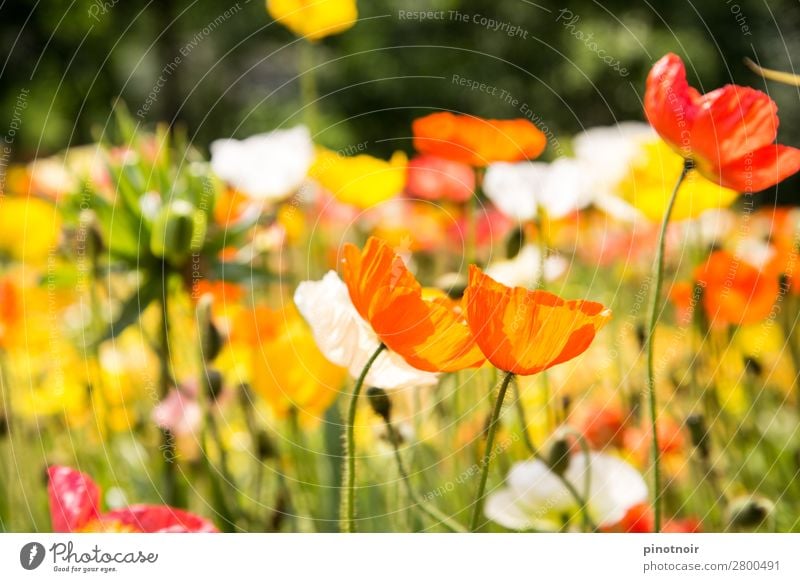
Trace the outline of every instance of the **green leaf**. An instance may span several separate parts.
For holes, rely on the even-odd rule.
[[[108,328],[98,340],[98,344],[118,336],[128,327],[137,321],[146,308],[154,301],[161,296],[162,291],[162,287],[159,281],[153,280],[146,280],[139,288],[123,305],[122,309],[115,321],[110,324]]]

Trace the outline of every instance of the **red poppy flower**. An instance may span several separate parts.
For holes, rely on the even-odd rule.
[[[457,115],[447,112],[439,112],[415,120],[412,126],[415,148],[422,153],[430,154],[476,167],[482,167],[494,162],[512,162],[536,158],[544,151],[546,144],[546,136],[532,123],[526,119],[503,120],[484,119],[467,115]]]
[[[662,456],[679,455],[685,454],[686,442],[682,426],[669,417],[664,417],[659,420],[657,429],[659,449]],[[631,427],[626,430],[623,436],[623,446],[637,462],[643,465],[647,462],[652,442],[652,428],[648,427]]]
[[[455,202],[465,202],[471,198],[475,190],[476,181],[474,170],[468,165],[431,155],[421,155],[412,159],[407,166],[406,191],[412,196],[428,200],[447,200]]]
[[[779,122],[776,104],[764,93],[751,88],[729,84],[704,95],[688,85],[684,64],[677,55],[670,53],[661,58],[651,69],[647,81],[645,99],[645,112],[650,123],[664,140],[683,157],[694,161],[696,168],[707,178],[727,188],[749,193],[766,189],[800,170],[800,149],[775,144]]]
[[[350,297],[357,311],[371,326],[380,339],[388,348],[402,356],[410,365],[420,370],[431,372],[449,372],[482,365],[484,359],[473,338],[456,303],[443,296],[428,298],[423,296],[423,289],[404,264],[403,260],[382,241],[371,236],[362,252],[351,243],[344,246],[343,278],[348,288]]]
[[[53,531],[70,533],[77,532],[119,532],[164,533],[217,532],[215,526],[208,520],[182,510],[162,505],[133,505],[125,508],[103,513],[100,509],[100,490],[90,477],[71,468],[60,466],[51,466],[48,470],[49,479],[48,490]]]
[[[694,279],[703,286],[702,302],[704,310],[710,322],[717,325],[742,325],[758,323],[764,320],[770,313],[779,293],[779,282],[776,277],[763,273],[753,266],[739,259],[727,251],[714,251],[706,262],[695,270]]]
[[[593,449],[600,450],[609,447],[622,447],[625,433],[631,416],[625,412],[622,407],[613,405],[604,405],[606,406],[587,407],[581,412],[575,415],[574,424],[580,433]],[[579,448],[576,452],[580,452]]]
[[[613,526],[604,530],[604,531],[616,533],[652,533],[654,530],[654,516],[652,507],[646,503],[641,503],[630,508],[622,520]],[[682,519],[675,519],[667,521],[662,529],[663,533],[697,533],[701,532],[701,525],[699,520],[695,518],[686,518]]]
[[[518,287],[510,288],[498,283],[471,264],[469,272],[469,282],[464,299],[467,306],[467,320],[478,345],[490,362],[498,369],[520,375],[530,375],[567,361],[583,353],[590,346],[598,331],[610,320],[610,312],[602,304],[588,301],[567,301],[553,294],[538,290],[532,291]]]

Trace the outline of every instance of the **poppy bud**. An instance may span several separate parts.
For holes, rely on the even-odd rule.
[[[761,497],[747,497],[735,499],[731,503],[728,512],[728,521],[731,528],[751,530],[756,529],[765,523],[774,511],[774,504],[768,499]]]
[[[208,395],[211,400],[215,402],[221,394],[224,386],[224,380],[220,371],[215,368],[206,368],[206,386],[208,391]]]
[[[188,259],[192,252],[196,252],[201,249],[205,240],[206,226],[205,213],[196,209],[192,204],[184,200],[177,200],[160,209],[152,225],[150,244],[151,251],[156,257],[163,258],[176,267],[180,266]]]
[[[635,325],[635,336],[640,349],[644,349],[647,338],[647,334],[646,329],[644,323],[640,322]]]
[[[692,443],[698,450],[703,457],[707,457],[709,453],[708,435],[703,414],[691,414],[686,420],[686,425],[689,431]]]
[[[520,225],[512,231],[506,240],[506,258],[509,260],[514,259],[519,253],[525,242],[525,234],[523,229]]]
[[[441,276],[436,280],[435,285],[438,288],[444,291],[450,299],[459,300],[462,298],[467,286],[467,281],[465,277],[458,273],[448,273]]]
[[[258,459],[264,460],[278,457],[277,451],[272,441],[267,432],[263,430],[259,430],[256,437]]]
[[[754,377],[760,377],[763,373],[763,367],[757,359],[753,356],[744,356],[744,363],[745,371],[750,375]]]
[[[211,301],[210,296],[203,296],[199,302],[197,310],[197,315],[200,337],[202,356],[205,362],[211,362],[217,357],[223,346],[223,340],[219,331],[213,321],[211,315]]]
[[[370,387],[366,393],[368,401],[374,412],[382,418],[385,422],[389,422],[391,417],[391,401],[384,389],[376,387]]]
[[[569,444],[566,439],[560,438],[553,443],[550,450],[548,460],[548,465],[551,471],[558,475],[563,475],[569,467],[570,461],[570,457]]]

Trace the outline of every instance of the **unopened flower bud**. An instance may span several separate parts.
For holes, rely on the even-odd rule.
[[[731,528],[738,529],[753,530],[764,524],[774,511],[774,504],[768,499],[761,497],[746,497],[734,499],[731,503],[728,512],[728,521]]]
[[[511,232],[506,240],[506,258],[509,260],[514,259],[519,253],[525,242],[525,234],[522,226],[519,226]]]
[[[702,414],[691,414],[686,420],[686,425],[689,431],[693,446],[696,447],[702,456],[707,457],[710,453],[709,448],[707,426],[706,428],[705,420]]]
[[[160,209],[152,225],[150,244],[151,251],[156,257],[163,258],[176,267],[182,266],[193,252],[198,252],[203,246],[207,226],[206,222],[205,213],[196,209],[190,202],[183,200],[177,200]]]
[[[267,432],[263,430],[259,430],[256,437],[257,449],[256,453],[257,453],[259,459],[264,460],[273,458],[277,458],[277,451],[272,441]]]
[[[635,333],[636,339],[640,349],[644,349],[647,338],[647,331],[644,324],[640,322],[635,327]]]
[[[748,355],[743,358],[744,364],[745,372],[754,377],[758,377],[762,376],[763,372],[763,367],[756,357]]]
[[[385,390],[377,387],[370,387],[366,393],[367,398],[370,405],[374,412],[381,417],[384,421],[389,422],[391,418],[391,412],[392,404]]]
[[[200,337],[202,356],[205,362],[211,362],[217,357],[223,346],[223,340],[219,331],[213,321],[211,311],[212,303],[210,295],[206,295],[200,299],[197,309],[197,315]]]
[[[570,461],[570,449],[569,444],[566,439],[562,438],[556,440],[551,447],[548,459],[548,466],[556,475],[563,475],[569,467]]]
[[[208,390],[208,395],[211,400],[215,402],[222,393],[224,385],[224,380],[220,371],[214,368],[206,368],[206,386]]]

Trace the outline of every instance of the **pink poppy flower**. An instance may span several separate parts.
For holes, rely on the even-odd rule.
[[[96,532],[173,533],[209,533],[218,531],[210,521],[189,512],[163,505],[152,505],[138,504],[107,512],[100,512],[100,489],[89,476],[71,468],[62,466],[50,466],[48,470],[49,481],[48,490],[53,531],[61,533]]]
[[[407,171],[406,190],[409,195],[428,200],[447,200],[460,203],[468,201],[474,193],[476,180],[474,171],[469,165],[426,154],[414,158],[407,164]]]

